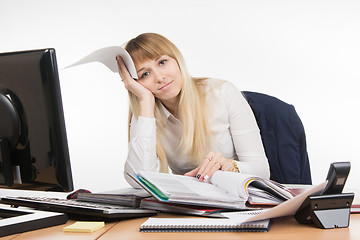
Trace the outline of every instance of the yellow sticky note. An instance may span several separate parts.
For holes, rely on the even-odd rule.
[[[105,225],[105,223],[103,221],[99,222],[93,222],[95,221],[90,222],[84,221],[78,221],[73,224],[63,228],[63,231],[66,232],[93,232],[98,230],[104,227]]]

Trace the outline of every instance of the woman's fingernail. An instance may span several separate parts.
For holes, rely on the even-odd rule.
[[[204,176],[204,180],[206,180],[210,177],[207,175],[206,175]]]
[[[201,175],[199,173],[198,175],[197,173],[196,178],[199,179]]]

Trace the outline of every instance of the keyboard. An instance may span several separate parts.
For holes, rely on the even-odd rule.
[[[45,197],[33,197],[35,196],[27,197],[29,196],[23,197],[1,197],[0,203],[5,204],[9,204],[15,206],[24,206],[46,211],[66,213],[70,218],[78,218],[85,219],[83,218],[96,219],[123,219],[153,216],[157,214],[157,211],[126,206],[122,206],[113,204],[109,204],[80,201],[75,199],[69,199],[71,200],[64,199]]]

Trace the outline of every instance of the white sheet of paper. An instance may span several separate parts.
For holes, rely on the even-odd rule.
[[[326,187],[327,181],[308,189],[302,193],[293,198],[286,201],[274,207],[267,210],[262,210],[256,215],[246,219],[245,221],[247,222],[251,221],[255,221],[263,219],[274,218],[279,217],[290,216],[294,215],[305,199],[310,195],[320,191]],[[239,224],[244,222],[244,212],[226,212],[221,214],[226,217],[227,217],[235,222]]]
[[[121,56],[130,74],[134,79],[138,79],[137,73],[136,70],[134,63],[129,54],[125,49],[119,46],[109,46],[111,47],[107,47],[99,49],[91,53],[83,58],[72,64],[66,67],[67,68],[75,66],[92,62],[99,62],[103,64],[109,68],[109,69],[115,73],[119,72],[118,71],[118,68],[116,58],[116,56]]]

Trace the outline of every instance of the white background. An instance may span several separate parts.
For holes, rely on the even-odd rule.
[[[143,32],[155,32],[164,35],[176,44],[182,52],[192,75],[215,77],[231,81],[241,90],[257,91],[273,95],[295,106],[305,126],[312,173],[313,183],[319,183],[325,179],[330,162],[351,160],[352,168],[346,187],[356,187],[360,179],[359,135],[360,131],[359,86],[356,82],[360,79],[360,1],[340,0],[300,0],[296,1],[286,0],[200,0],[141,0],[137,1],[109,0],[63,0],[59,1],[43,0],[0,0],[0,52],[45,48],[51,47],[56,49],[59,69],[70,154],[75,188],[85,188],[95,191],[107,191],[128,186],[123,177],[123,165],[127,155],[127,131],[128,97],[120,78],[98,62],[67,69],[62,69],[98,48],[122,44]]]

